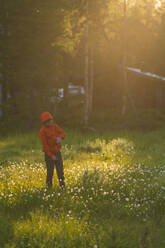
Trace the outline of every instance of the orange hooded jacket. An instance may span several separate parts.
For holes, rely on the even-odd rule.
[[[52,128],[52,130],[50,127],[46,127],[44,124],[44,122],[48,120],[53,119],[53,116],[48,112],[43,112],[40,117],[43,124],[42,128],[40,130],[40,137],[43,149],[42,150],[50,157],[54,156],[53,155],[53,152],[60,152],[61,148],[61,144],[57,143],[56,142],[57,137],[62,137],[60,138],[64,139],[66,135],[60,127],[55,123],[53,123]]]

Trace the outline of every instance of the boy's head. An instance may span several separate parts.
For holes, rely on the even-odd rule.
[[[53,116],[48,112],[43,112],[40,117],[42,124],[48,127],[52,126],[53,122]]]
[[[45,122],[43,124],[48,127],[51,127],[53,123],[53,120],[51,119],[49,120],[48,120]]]

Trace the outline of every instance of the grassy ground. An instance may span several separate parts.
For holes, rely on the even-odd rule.
[[[48,192],[45,187],[46,172],[38,133],[18,134],[0,139],[0,248],[75,248],[79,247],[94,248],[165,248],[165,242],[165,169],[165,130],[148,132],[108,132],[100,134],[82,134],[78,132],[68,131],[68,135],[63,144],[63,153],[67,190],[63,191],[59,188],[56,173],[54,179],[54,188]]]

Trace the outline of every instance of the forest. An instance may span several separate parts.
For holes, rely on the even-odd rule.
[[[1,49],[0,82],[1,125],[3,126],[15,124],[25,128],[32,128],[38,126],[39,114],[46,109],[53,112],[57,120],[67,125],[77,127],[100,122],[107,122],[111,127],[129,119],[138,119],[137,123],[145,127],[148,120],[151,124],[151,119],[161,119],[164,123],[164,111],[165,81],[140,75],[126,69],[133,68],[161,76],[165,76],[164,70],[165,38],[165,2],[157,0],[130,0],[126,1],[118,0],[51,0],[47,1],[39,0],[0,0],[2,13],[0,23],[0,45]],[[114,124],[113,119],[117,120]]]

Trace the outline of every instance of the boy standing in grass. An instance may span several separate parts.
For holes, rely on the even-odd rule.
[[[56,165],[56,170],[59,182],[59,185],[63,188],[65,188],[65,183],[64,172],[62,156],[60,151],[61,149],[61,143],[62,139],[64,139],[66,135],[63,131],[53,120],[53,116],[48,112],[45,112],[41,114],[40,118],[43,125],[41,129],[40,130],[40,137],[45,157],[45,159],[47,170],[46,184],[48,188],[52,188],[52,180],[54,172],[54,165]]]

